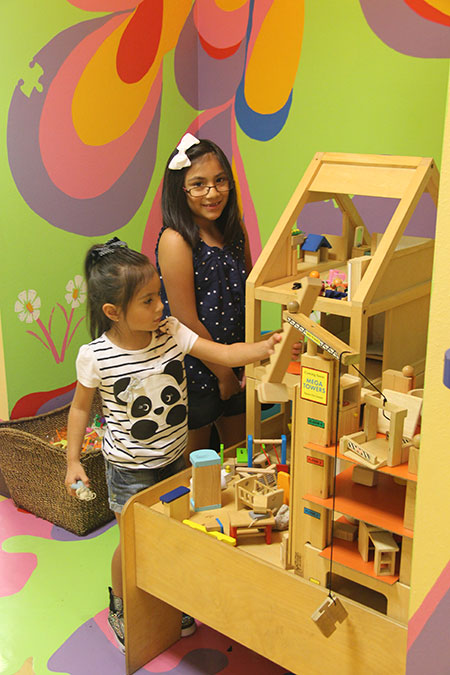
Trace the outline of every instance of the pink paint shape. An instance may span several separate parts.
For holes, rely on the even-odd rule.
[[[251,257],[253,262],[257,260],[262,250],[261,239],[256,211],[252,200],[243,162],[239,149],[237,140],[235,115],[233,107],[231,129],[232,127],[232,151],[238,177],[242,203],[243,216],[249,240],[251,252]]]
[[[39,133],[39,141],[43,163],[51,179],[57,187],[69,196],[80,199],[94,198],[108,190],[129,166],[143,142],[151,124],[160,98],[162,85],[162,69],[160,68],[144,105],[134,124],[120,137],[103,146],[90,146],[83,143],[78,136],[73,125],[72,114],[72,101],[76,87],[88,62],[99,46],[125,19],[124,15],[118,15],[87,37],[75,48],[62,65],[50,86],[42,112]]]
[[[420,606],[408,622],[408,650],[412,645],[437,607],[439,603],[445,595],[450,590],[450,560],[425,598]]]
[[[95,12],[112,12],[121,11],[129,9],[135,9],[137,5],[139,5],[142,0],[66,0],[72,5],[86,11]]]
[[[239,8],[232,11],[226,11],[222,9],[216,4],[215,0],[196,0],[193,10],[193,14],[194,22],[200,37],[210,46],[222,50],[239,44],[244,39],[247,28],[250,3],[248,1]]]
[[[2,547],[0,551],[0,596],[8,596],[17,593],[24,587],[37,565],[37,556],[32,553],[11,553],[3,550],[3,542],[12,537],[23,535],[29,535],[51,539],[52,524],[31,514],[17,510],[11,499],[0,500],[0,543]]]

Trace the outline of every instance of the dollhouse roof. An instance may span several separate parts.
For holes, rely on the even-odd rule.
[[[319,248],[324,247],[331,248],[331,245],[325,236],[314,234],[308,234],[304,242],[301,246],[301,250],[305,251],[316,252]]]

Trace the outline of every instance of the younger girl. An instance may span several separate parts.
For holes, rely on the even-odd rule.
[[[77,359],[77,385],[69,416],[66,485],[68,493],[75,496],[75,491],[71,486],[80,479],[88,487],[89,480],[80,461],[81,448],[95,390],[100,389],[106,426],[102,449],[106,462],[106,473],[110,507],[114,511],[120,527],[120,513],[126,501],[138,492],[182,470],[185,466],[184,455],[187,436],[187,407],[186,382],[183,361],[186,352],[206,362],[218,363],[229,369],[265,358],[273,352],[274,344],[281,339],[279,334],[259,343],[222,345],[200,337],[172,317],[161,323],[163,312],[158,275],[146,256],[128,248],[125,243],[115,238],[102,245],[95,245],[88,251],[85,263],[85,273],[88,289],[88,317],[93,341],[81,347]],[[122,652],[124,648],[121,557],[119,544],[112,558],[109,621]],[[183,614],[182,634],[189,634],[195,630],[195,621]]]
[[[244,341],[245,337],[245,283],[251,264],[248,238],[239,211],[235,186],[230,165],[223,151],[212,141],[198,139],[187,133],[169,159],[164,176],[162,198],[163,225],[156,251],[157,268],[161,275],[164,312],[177,317],[180,321],[206,340],[228,344]],[[185,361],[187,376],[189,403],[189,434],[187,452],[208,446],[212,424],[216,425],[221,440],[226,447],[245,439],[245,396],[241,371],[194,358],[190,354]]]

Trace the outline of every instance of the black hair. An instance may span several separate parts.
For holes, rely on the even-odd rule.
[[[87,252],[84,265],[85,275],[87,283],[87,315],[89,329],[92,339],[95,339],[110,329],[113,323],[106,315],[103,310],[104,303],[110,303],[121,309],[126,317],[128,306],[136,292],[156,274],[155,268],[145,255],[129,248],[121,241],[118,246],[116,238],[104,244],[95,244]]]
[[[164,174],[162,194],[162,211],[163,225],[173,229],[183,236],[192,249],[199,243],[199,234],[198,227],[195,223],[188,205],[186,195],[183,189],[186,172],[190,167],[177,170],[169,169],[168,166],[172,158],[178,153],[174,150],[168,160]],[[207,154],[214,154],[217,158],[226,174],[231,186],[227,202],[222,213],[216,222],[223,237],[225,244],[230,244],[243,234],[241,222],[241,216],[238,205],[231,166],[224,152],[212,141],[201,138],[199,143],[194,145],[185,152],[191,163]]]

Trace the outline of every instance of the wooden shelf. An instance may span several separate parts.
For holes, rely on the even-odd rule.
[[[365,562],[360,555],[356,542],[350,542],[340,539],[334,538],[333,543],[333,561],[361,573],[374,578],[391,586],[399,580],[398,574],[394,575],[387,575],[377,576],[374,572],[373,560]],[[319,553],[320,556],[329,560],[331,555],[331,547],[329,546]]]
[[[417,482],[417,475],[413,474],[408,471],[408,463],[403,463],[403,464],[392,467],[385,466],[377,469],[377,472],[392,476],[397,478],[401,478],[413,482]],[[319,453],[325,454],[332,457],[335,457],[335,445],[326,447],[313,443],[309,442],[305,444],[305,448]],[[338,449],[337,454],[337,458],[353,464],[357,464],[357,462],[342,454]],[[378,434],[377,437],[385,437],[381,434]]]
[[[341,513],[400,535],[412,538],[414,532],[403,526],[406,487],[396,483],[391,475],[379,474],[377,487],[368,487],[352,482],[352,466],[336,476],[336,494],[334,502],[332,497],[322,499],[310,494],[304,494],[303,499],[324,507],[330,510],[334,509]]]

